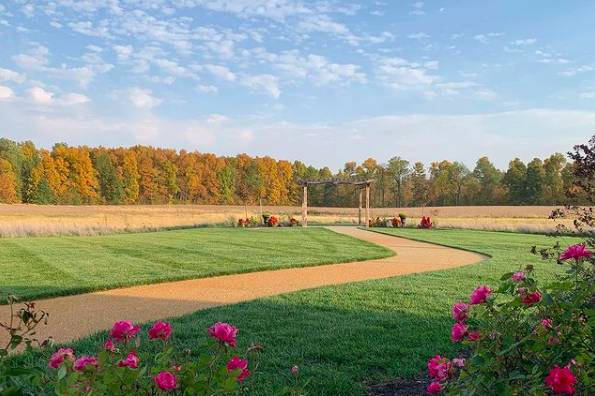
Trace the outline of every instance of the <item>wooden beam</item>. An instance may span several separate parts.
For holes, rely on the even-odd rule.
[[[362,208],[363,190],[361,189],[359,189],[359,196],[358,215],[358,225],[360,225],[361,227],[362,221]]]
[[[307,204],[308,194],[308,187],[307,185],[303,185],[303,190],[302,211],[302,223],[303,227],[307,227],[308,225],[308,217],[307,219],[308,211],[308,207],[307,209],[308,203]]]
[[[370,184],[366,184],[365,190],[366,196],[366,228],[369,228],[370,224]]]
[[[357,180],[337,179],[312,180],[302,180],[304,179],[297,181],[301,186],[308,185],[331,184],[336,185],[346,184],[358,186],[364,186],[369,184],[375,182],[375,180],[365,180],[361,181]]]

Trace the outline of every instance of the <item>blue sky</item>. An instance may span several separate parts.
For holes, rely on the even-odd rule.
[[[558,151],[565,152],[595,132],[595,1],[424,1],[164,0],[53,0],[21,1],[0,0],[0,135],[49,147],[56,141],[78,144],[114,146],[144,144],[234,155],[241,152],[302,160],[317,166],[341,167],[344,162],[374,157],[383,162],[396,155],[427,162],[440,159],[461,160],[471,166],[480,155],[487,155],[503,168],[516,155],[526,160]]]

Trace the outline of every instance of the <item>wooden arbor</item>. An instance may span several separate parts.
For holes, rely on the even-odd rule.
[[[302,223],[304,227],[308,226],[308,185],[330,184],[334,185],[347,184],[356,186],[359,190],[358,224],[362,225],[362,203],[364,193],[365,195],[365,226],[369,228],[370,218],[370,188],[374,180],[369,180],[359,181],[339,179],[329,179],[325,180],[300,180],[299,183],[303,189],[302,212]]]

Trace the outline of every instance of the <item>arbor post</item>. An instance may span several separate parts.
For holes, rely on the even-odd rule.
[[[303,227],[307,227],[308,225],[308,220],[307,216],[308,212],[307,205],[308,205],[307,201],[308,197],[308,189],[307,184],[306,182],[303,186],[303,190],[302,211],[302,221]]]
[[[370,183],[367,183],[365,188],[366,200],[366,228],[369,228],[370,224]]]
[[[360,225],[361,227],[362,221],[362,203],[363,189],[359,188],[359,196],[358,215],[358,225]]]

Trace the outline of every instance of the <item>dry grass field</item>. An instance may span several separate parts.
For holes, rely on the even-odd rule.
[[[18,205],[0,205],[0,237],[55,235],[93,235],[117,232],[144,231],[163,229],[171,227],[191,227],[224,224],[230,225],[235,224],[238,218],[245,216],[245,207],[239,206],[192,205],[148,206],[52,206]],[[403,211],[409,216],[408,223],[411,227],[417,225],[422,215],[431,216],[436,226],[443,228],[460,228],[490,230],[541,232],[553,230],[558,223],[548,219],[553,207],[547,206],[530,206],[522,207],[500,206],[488,206],[486,207],[436,207],[414,208],[376,208],[371,210],[372,217],[392,217]],[[309,211],[309,224],[357,224],[358,219],[357,208],[330,208],[312,207]],[[279,215],[283,221],[292,215],[299,219],[301,215],[301,208],[288,206],[279,207],[263,206],[263,212]],[[258,216],[261,209],[256,206],[248,206],[248,216]],[[563,223],[570,224],[571,220],[567,219]]]

